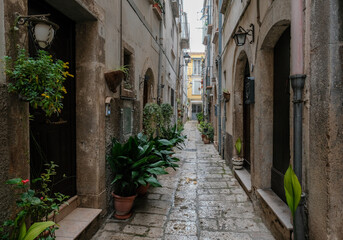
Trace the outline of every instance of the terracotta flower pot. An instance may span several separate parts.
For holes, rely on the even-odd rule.
[[[203,139],[204,144],[209,144],[210,143],[210,139],[205,135],[205,137]]]
[[[149,182],[146,186],[142,185],[140,185],[137,189],[137,195],[139,196],[143,196],[147,193],[148,189],[150,186]]]
[[[116,92],[116,88],[118,87],[124,78],[125,75],[124,74],[122,71],[116,70],[118,71],[113,71],[104,73],[104,76],[107,84],[110,90],[115,93]]]
[[[113,192],[112,195],[114,198],[114,207],[116,212],[114,213],[115,218],[120,219],[127,219],[131,217],[132,215],[132,214],[131,210],[135,199],[137,195],[127,197],[123,197],[116,195]]]

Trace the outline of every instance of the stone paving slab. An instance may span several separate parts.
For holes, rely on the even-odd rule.
[[[196,122],[186,122],[184,134],[188,135],[184,150],[176,150],[175,156],[180,158],[180,167],[176,172],[169,170],[169,174],[158,177],[164,188],[150,188],[147,195],[142,198],[136,200],[132,219],[122,221],[109,218],[93,238],[93,240],[150,240],[154,239],[173,240],[268,240],[275,239],[255,212],[251,202],[225,162],[218,154],[212,144],[203,144],[196,126]]]

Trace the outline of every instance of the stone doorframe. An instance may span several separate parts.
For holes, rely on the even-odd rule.
[[[254,154],[254,174],[251,175],[252,179],[253,187],[259,189],[269,189],[271,186],[271,170],[273,162],[273,93],[274,71],[273,67],[274,61],[274,47],[277,42],[283,33],[290,25],[290,6],[288,1],[275,1],[273,6],[267,14],[262,25],[257,39],[258,45],[256,57],[255,76],[255,112],[254,117],[255,127],[254,131],[255,139],[259,140],[253,142]]]
[[[45,0],[51,5],[76,23],[76,34],[75,38],[76,60],[76,122],[76,174],[77,194],[80,200],[80,207],[96,208],[106,210],[105,164],[105,103],[104,99],[105,93],[105,81],[103,75],[105,68],[105,53],[104,49],[105,43],[103,32],[104,23],[97,19],[102,19],[103,14],[97,6],[93,3],[84,3],[80,4],[78,0]]]

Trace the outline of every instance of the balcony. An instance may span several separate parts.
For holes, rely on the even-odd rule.
[[[177,0],[171,0],[171,4],[173,15],[174,18],[178,18],[180,15],[180,8],[179,1]]]
[[[181,38],[180,42],[182,50],[183,49],[188,49],[190,47],[189,40],[190,39],[189,34],[188,22],[187,17],[187,15],[184,11],[181,16]]]

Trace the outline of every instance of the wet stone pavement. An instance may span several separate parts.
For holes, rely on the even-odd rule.
[[[146,196],[136,199],[133,215],[131,219],[123,221],[108,218],[92,240],[148,240],[153,239],[176,240],[203,240],[207,239],[222,240],[269,240],[274,239],[259,217],[254,212],[253,205],[233,175],[230,169],[220,157],[212,144],[205,145],[201,140],[200,134],[196,127],[196,122],[186,122],[184,132],[187,136],[186,147],[181,151],[177,151],[175,155],[180,158],[180,167],[177,171],[169,170],[170,174],[158,177],[164,188],[150,188]]]

